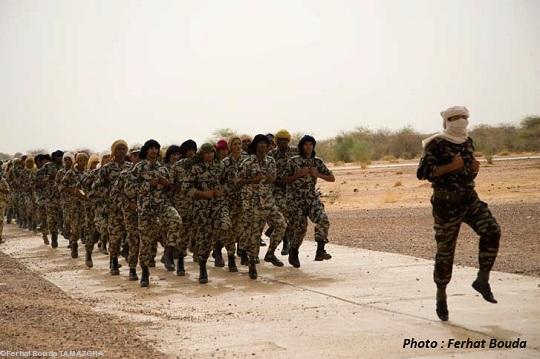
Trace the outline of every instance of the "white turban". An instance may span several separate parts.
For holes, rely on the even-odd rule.
[[[443,118],[445,122],[450,118],[456,116],[465,116],[466,118],[470,118],[469,111],[466,107],[462,106],[455,106],[449,108],[445,110],[440,113]]]
[[[443,118],[443,131],[435,134],[423,140],[422,143],[423,148],[426,148],[431,141],[437,138],[441,138],[456,144],[461,144],[467,141],[468,137],[467,128],[468,124],[469,112],[467,108],[463,106],[454,106],[445,110],[440,113]],[[455,116],[463,116],[467,119],[448,122],[448,119]]]
[[[69,152],[65,152],[63,155],[63,159],[65,160],[67,158],[71,158],[72,161],[74,161],[74,157],[73,153]]]

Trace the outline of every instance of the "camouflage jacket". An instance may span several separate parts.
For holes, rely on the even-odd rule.
[[[0,208],[2,208],[6,206],[8,200],[8,196],[10,192],[10,187],[6,178],[5,177],[0,175]],[[4,218],[0,219],[3,220],[3,219]]]
[[[55,180],[57,172],[61,168],[54,162],[48,162],[42,167],[43,171],[42,173],[43,177],[44,189],[44,196],[47,203],[48,204],[56,202],[60,199],[60,195],[57,188]]]
[[[91,188],[92,194],[100,200],[107,206],[110,211],[120,207],[122,203],[114,202],[118,199],[111,195],[111,191],[117,179],[122,171],[130,168],[131,164],[127,162],[120,164],[114,161],[108,163],[99,169]]]
[[[320,194],[316,187],[317,179],[307,174],[307,176],[301,177],[290,183],[288,189],[288,197],[292,200],[302,200],[307,198],[318,197]],[[315,167],[320,174],[327,175],[333,174],[319,157],[306,158],[299,155],[295,155],[291,159],[288,166],[289,170],[287,171],[289,175],[293,175],[298,170],[304,167]]]
[[[187,209],[191,207],[192,198],[188,194],[186,190],[186,186],[184,184],[188,176],[190,163],[191,159],[183,158],[178,161],[171,167],[170,172],[170,182],[178,189],[172,195],[172,199],[175,207],[178,209]]]
[[[59,194],[60,202],[65,203],[67,199],[67,195],[63,192],[64,186],[62,183],[62,180],[68,171],[65,167],[62,167],[56,172],[55,181],[56,190]]]
[[[68,170],[61,180],[61,184],[63,189],[76,190],[82,190],[82,180],[85,174],[85,170],[80,170],[74,166],[69,170]],[[66,199],[68,204],[72,205],[76,205],[78,206],[82,204],[82,201],[74,194],[70,193],[66,193]]]
[[[427,180],[432,183],[434,190],[450,191],[458,193],[464,193],[474,189],[475,185],[474,180],[477,175],[473,171],[471,166],[474,160],[474,146],[471,137],[464,144],[455,144],[440,138],[436,138],[429,143],[425,149],[417,170],[417,178],[420,180]],[[437,177],[433,177],[433,172],[436,166],[440,166],[450,163],[459,152],[464,160],[464,167],[460,170]]]
[[[217,190],[225,190],[224,166],[223,163],[215,159],[212,163],[198,162],[192,165],[183,183],[183,189],[193,200],[193,208],[195,212],[200,208],[206,208],[210,206],[217,209],[220,205],[225,205],[225,196],[215,197],[209,199],[196,197],[195,195],[195,191]]]
[[[38,204],[43,205],[41,204],[46,204],[47,200],[47,177],[45,166],[44,164],[42,167],[37,170],[35,174],[34,189],[35,194],[36,198]]]
[[[246,184],[242,187],[241,194],[243,208],[254,208],[271,206],[275,204],[273,193],[273,184],[266,182],[266,178],[255,184]],[[260,175],[264,176],[264,177],[276,175],[276,164],[274,158],[267,155],[263,161],[259,161],[255,155],[251,155],[241,163],[238,176],[244,180],[251,180]]]
[[[234,184],[234,179],[238,176],[240,168],[242,162],[250,156],[241,153],[239,159],[234,159],[231,154],[222,160],[224,168],[224,173],[223,177],[224,181],[224,187],[226,192],[227,198],[231,201],[240,201],[241,197],[241,184]]]
[[[87,205],[93,205],[97,204],[100,199],[94,195],[92,188],[93,183],[97,177],[99,169],[89,170],[85,171],[80,181],[80,189],[82,189],[85,194],[87,198]]]
[[[163,206],[170,205],[168,194],[168,189],[160,185],[153,187],[150,185],[150,181],[157,178],[162,177],[169,179],[170,175],[166,167],[158,161],[142,160],[134,166],[130,172],[131,177],[123,186],[127,189],[125,194],[132,197],[135,192],[137,196],[138,213],[146,213],[150,212],[158,215],[163,210]]]
[[[294,156],[299,154],[297,148],[289,147],[287,151],[283,152],[277,147],[268,153],[275,159],[276,163],[276,167],[277,175],[275,184],[274,189],[274,193],[286,193],[287,186],[284,182],[284,178],[291,175],[289,165],[290,159]]]

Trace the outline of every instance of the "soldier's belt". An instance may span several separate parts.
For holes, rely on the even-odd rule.
[[[440,200],[453,203],[458,203],[469,202],[478,197],[475,191],[471,190],[463,192],[459,192],[442,190],[434,190],[433,194],[434,198]]]

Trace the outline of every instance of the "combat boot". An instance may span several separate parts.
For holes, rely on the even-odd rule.
[[[167,271],[173,271],[175,270],[175,266],[173,256],[173,247],[169,246],[166,246],[164,250],[162,261]]]
[[[118,275],[120,274],[118,264],[118,257],[116,256],[112,256],[111,259],[111,263],[110,274],[113,275]]]
[[[51,247],[53,248],[57,248],[58,246],[58,233],[53,233],[51,237]]]
[[[205,258],[199,257],[199,264],[200,272],[199,279],[199,283],[204,284],[208,283],[208,277],[206,265],[207,260]]]
[[[283,238],[282,245],[281,255],[285,255],[284,256],[289,254],[289,250],[290,246],[289,243],[289,239],[287,238]]]
[[[178,261],[177,259],[176,275],[179,276],[185,276],[184,260],[184,256],[183,256],[179,254]]]
[[[142,267],[142,273],[140,283],[140,287],[148,287],[149,285],[149,268],[147,267]]]
[[[247,266],[249,264],[248,257],[246,250],[243,250],[243,248],[239,254],[241,258],[241,263],[239,264]]]
[[[215,267],[224,267],[225,265],[224,260],[222,256],[222,245],[218,244],[217,244],[213,252],[212,251],[212,256],[215,260],[215,264],[214,262]]]
[[[289,252],[288,260],[291,265],[296,268],[298,268],[300,267],[300,263],[298,255],[299,254],[298,249],[294,248],[291,248]]]
[[[477,279],[472,283],[472,287],[482,295],[483,299],[491,303],[497,304],[497,300],[495,299],[490,287],[490,284],[487,282],[481,282],[481,281]]]
[[[235,255],[229,255],[228,258],[228,264],[229,272],[238,272],[238,269],[236,265],[235,259]]]
[[[92,252],[88,250],[87,249],[86,254],[85,263],[88,268],[92,268],[93,266],[92,256]]]
[[[45,234],[42,235],[42,236],[44,244],[46,245],[50,245],[49,244],[48,236]]]
[[[129,279],[130,281],[134,281],[138,280],[138,277],[136,272],[136,268],[130,268],[129,271]]]
[[[264,258],[264,261],[271,263],[275,266],[280,267],[282,267],[284,264],[275,256],[274,252],[269,250],[266,254]]]
[[[325,243],[321,241],[318,241],[317,244],[317,248],[315,257],[314,261],[319,261],[328,260],[332,258],[332,256],[325,251]]]
[[[256,280],[258,276],[256,268],[256,262],[253,260],[251,260],[249,264],[249,277],[254,280]]]
[[[441,321],[448,321],[449,319],[449,314],[446,300],[437,300],[436,303],[436,312]]]
[[[78,243],[76,242],[72,243],[71,244],[71,257],[75,259],[76,258],[78,258]]]

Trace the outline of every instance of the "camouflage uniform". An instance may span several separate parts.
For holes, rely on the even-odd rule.
[[[128,253],[128,257],[127,259],[130,269],[134,269],[137,267],[140,248],[140,238],[138,226],[138,217],[136,208],[130,208],[130,204],[137,206],[137,192],[135,184],[136,182],[131,173],[131,168],[122,171],[118,177],[114,185],[111,193],[122,209],[122,212],[127,235]]]
[[[92,190],[96,196],[100,198],[104,203],[105,209],[105,213],[107,217],[107,227],[108,237],[110,244],[109,248],[110,258],[116,258],[119,256],[122,239],[126,236],[126,232],[122,210],[122,203],[119,202],[119,198],[111,195],[111,191],[114,184],[122,171],[129,168],[130,164],[126,162],[120,164],[114,161],[108,163],[99,169],[95,180],[92,186]]]
[[[177,250],[184,253],[185,257],[187,246],[189,246],[192,252],[196,255],[194,243],[195,231],[195,227],[193,223],[193,200],[186,192],[184,183],[187,177],[189,169],[189,163],[190,159],[184,158],[173,164],[170,170],[170,182],[177,190],[172,195],[172,205],[176,208],[182,219],[182,232],[180,236],[180,242],[176,244]]]
[[[64,166],[57,171],[55,179],[56,188],[59,194],[59,200],[61,212],[61,216],[60,227],[59,229],[63,236],[65,238],[69,240],[69,230],[71,227],[71,223],[69,223],[70,218],[67,213],[68,208],[67,205],[67,195],[63,191],[64,187],[61,182],[68,170]]]
[[[2,242],[2,236],[4,220],[4,214],[6,207],[8,198],[10,191],[10,187],[6,178],[4,178],[3,174],[0,174],[0,242]]]
[[[479,264],[480,270],[489,272],[494,264],[497,255],[501,233],[499,225],[491,213],[486,203],[480,200],[474,188],[475,186],[474,180],[477,174],[473,171],[472,166],[474,159],[474,148],[473,141],[469,138],[464,144],[455,144],[437,137],[428,144],[420,161],[416,176],[421,180],[427,180],[432,183],[433,193],[431,200],[433,210],[435,237],[437,244],[437,252],[435,260],[434,278],[435,284],[445,286],[451,279],[455,247],[460,227],[462,222],[466,223],[480,236],[479,253]],[[457,154],[461,154],[465,165],[459,170],[436,178],[433,174],[435,167],[450,163]]]
[[[192,165],[183,184],[183,188],[193,200],[193,223],[195,227],[195,235],[196,251],[199,257],[205,260],[208,258],[213,246],[217,240],[224,238],[226,233],[230,230],[231,226],[229,211],[225,197],[201,198],[195,196],[195,191],[218,190],[223,189],[224,179],[224,165],[216,159],[211,164],[203,162],[201,159]]]
[[[83,237],[86,218],[85,207],[80,199],[74,194],[71,191],[77,190],[77,191],[81,189],[81,181],[84,175],[84,171],[73,166],[70,170],[69,169],[61,180],[62,190],[68,189],[71,192],[66,193],[66,214],[67,218],[66,223],[69,223],[69,227],[65,229],[68,234],[69,242],[73,249],[73,246],[78,247],[78,239]]]
[[[237,184],[233,182],[239,172],[240,165],[248,156],[241,153],[238,160],[235,159],[230,155],[222,160],[224,167],[224,172],[226,199],[228,205],[231,222],[231,230],[226,233],[224,244],[227,250],[229,256],[235,254],[235,245],[240,242],[241,237],[246,233],[245,229],[246,225],[242,220],[243,216],[242,212],[241,189],[241,185]],[[241,241],[243,243],[246,241]]]
[[[37,170],[35,175],[34,190],[36,200],[37,208],[37,218],[41,225],[41,232],[44,239],[48,235],[47,216],[47,212],[46,208],[47,200],[46,196],[47,176],[46,170],[44,165]]]
[[[269,253],[276,249],[281,241],[286,229],[286,223],[284,218],[276,204],[272,193],[273,189],[273,184],[265,182],[264,178],[259,184],[245,184],[242,188],[241,194],[242,202],[242,209],[244,216],[244,221],[247,225],[246,235],[242,238],[245,242],[240,246],[247,251],[250,262],[255,262],[258,257],[260,245],[260,235],[265,224],[267,221],[274,229],[270,239]],[[276,164],[274,159],[266,155],[264,161],[259,161],[255,155],[251,155],[240,164],[239,177],[245,180],[251,180],[259,175],[268,176],[276,176]]]
[[[80,183],[80,187],[86,195],[87,199],[83,204],[85,211],[84,242],[86,251],[92,253],[93,249],[99,238],[99,232],[97,231],[95,219],[96,219],[96,205],[98,198],[93,195],[92,186],[97,176],[99,170],[97,169],[85,171]]]
[[[329,220],[320,197],[320,193],[316,187],[317,179],[308,175],[297,179],[289,184],[288,191],[289,204],[291,204],[289,211],[289,217],[292,237],[291,248],[298,249],[301,245],[307,231],[307,219],[309,218],[315,225],[315,241],[323,243],[328,243]],[[289,167],[288,173],[291,175],[301,168],[306,167],[315,167],[320,174],[327,175],[333,174],[319,157],[305,158],[297,154],[290,159],[288,167]]]
[[[60,229],[62,218],[61,213],[60,194],[58,191],[55,180],[56,175],[60,168],[55,162],[48,162],[42,167],[43,171],[44,190],[43,194],[47,213],[47,226],[52,236],[57,237]]]
[[[24,183],[25,171],[20,161],[15,161],[10,174],[10,182],[12,193],[13,204],[15,213],[15,217],[20,228],[25,225],[25,215],[24,204],[25,200],[24,193]]]
[[[27,225],[27,229],[32,230],[36,228],[37,224],[37,220],[36,216],[37,212],[37,208],[35,200],[34,186],[35,182],[35,169],[31,169],[25,168],[24,173],[25,173],[23,187],[24,185],[24,196],[25,220]]]
[[[149,181],[159,177],[170,178],[167,168],[158,161],[142,160],[133,167],[131,174],[134,178],[130,181],[137,191],[138,195],[137,203],[138,223],[141,244],[139,260],[142,267],[147,268],[153,259],[152,247],[154,243],[163,232],[162,232],[165,227],[167,238],[167,246],[175,247],[176,243],[180,242],[180,234],[182,230],[182,220],[176,209],[170,203],[166,193],[166,189],[160,186],[155,187],[151,187]]]

